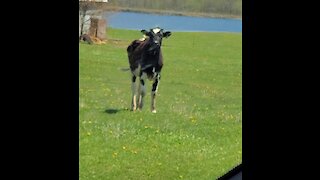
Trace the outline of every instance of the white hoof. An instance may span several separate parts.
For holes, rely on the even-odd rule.
[[[152,110],[152,113],[156,113],[156,110]]]

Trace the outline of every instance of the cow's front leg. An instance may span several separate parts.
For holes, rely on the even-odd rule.
[[[151,109],[152,113],[156,113],[156,104],[155,106],[156,100],[156,96],[160,80],[160,74],[157,74],[157,75],[154,81],[153,82],[152,86],[151,99]]]
[[[136,76],[134,75],[132,75],[132,81],[131,85],[132,93],[131,110],[134,111],[137,109],[137,94],[138,94],[136,86]]]
[[[141,111],[142,110],[144,102],[144,97],[146,93],[145,86],[145,82],[142,76],[140,79],[139,94],[138,107]]]

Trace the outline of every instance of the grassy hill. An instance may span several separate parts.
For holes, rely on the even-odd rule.
[[[140,112],[133,112],[129,111],[131,94],[130,81],[130,72],[120,72],[119,68],[128,66],[126,47],[134,39],[141,38],[141,33],[137,31],[113,29],[108,29],[108,42],[104,45],[90,45],[83,43],[79,44],[80,87],[79,108],[80,112],[79,116],[80,172],[80,180],[104,179],[153,179],[215,179],[225,173],[233,167],[241,163],[242,159],[242,33],[173,32],[172,36],[163,40],[163,47],[164,65],[157,100],[157,114],[150,113],[150,100],[151,82],[146,82],[147,92],[144,109]]]

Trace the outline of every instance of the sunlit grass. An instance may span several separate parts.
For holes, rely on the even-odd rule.
[[[131,94],[130,81],[130,74],[119,70],[120,67],[128,67],[126,47],[132,40],[142,37],[139,31],[108,29],[107,34],[109,40],[106,45],[88,45],[80,42],[80,61],[80,94],[79,101],[80,117],[79,122],[80,142],[80,179],[121,179],[214,179],[222,175],[242,161],[242,71],[242,35],[237,33],[190,33],[174,32],[170,38],[163,40],[163,46],[164,66],[157,99],[157,114],[151,114],[150,109],[150,99],[151,83],[147,82],[147,95],[145,99],[145,108],[140,112],[129,112]]]

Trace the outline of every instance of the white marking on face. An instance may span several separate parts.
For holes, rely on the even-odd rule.
[[[160,32],[161,29],[159,28],[155,28],[151,30],[156,34],[159,32]]]

